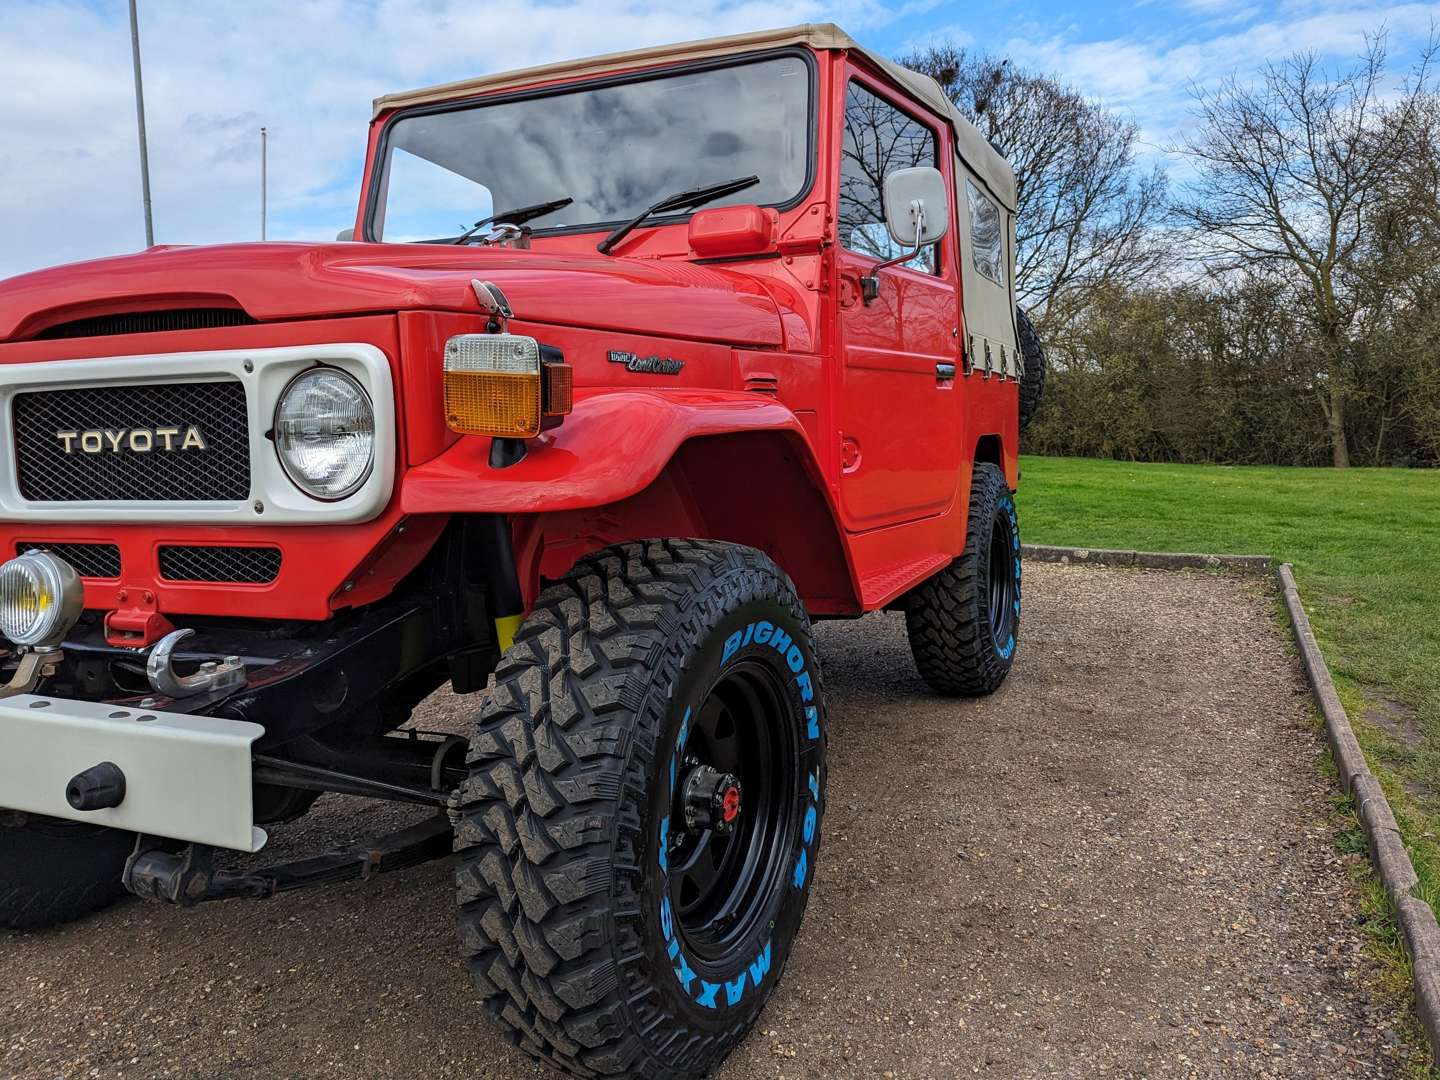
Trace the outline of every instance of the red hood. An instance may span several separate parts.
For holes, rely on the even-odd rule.
[[[155,247],[146,252],[46,269],[0,282],[0,341],[28,338],[59,322],[123,312],[198,307],[238,307],[261,322],[418,309],[478,311],[470,282],[477,277],[495,282],[505,293],[518,318],[528,321],[759,346],[781,345],[780,317],[774,300],[754,279],[728,271],[684,262],[428,245],[266,243],[192,247]]]

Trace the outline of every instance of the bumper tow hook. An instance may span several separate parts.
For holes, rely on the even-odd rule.
[[[173,631],[162,638],[152,648],[147,659],[146,674],[151,687],[159,694],[172,699],[181,699],[201,694],[238,690],[246,684],[246,670],[239,656],[228,656],[222,661],[209,661],[202,663],[197,673],[181,677],[173,671],[172,660],[174,651],[181,642],[196,632],[188,628]]]

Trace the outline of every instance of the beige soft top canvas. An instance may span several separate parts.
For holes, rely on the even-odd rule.
[[[956,146],[964,162],[988,185],[996,197],[1013,213],[1016,205],[1015,177],[1009,165],[968,119],[958,112],[934,79],[900,66],[885,57],[866,49],[834,24],[805,24],[791,27],[622,52],[482,76],[427,88],[386,95],[374,101],[375,115],[390,109],[449,100],[472,94],[534,84],[562,78],[581,78],[632,66],[645,66],[664,62],[695,60],[802,43],[817,49],[838,49],[858,52],[888,75],[895,83],[940,116],[948,119],[956,137]]]

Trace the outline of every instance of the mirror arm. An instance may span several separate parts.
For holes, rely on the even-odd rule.
[[[927,246],[920,242],[924,234],[924,203],[916,200],[920,204],[915,206],[916,220],[916,236],[914,249],[897,255],[876,264],[867,275],[863,275],[860,279],[862,299],[865,306],[871,304],[879,296],[879,272],[890,267],[913,259]]]

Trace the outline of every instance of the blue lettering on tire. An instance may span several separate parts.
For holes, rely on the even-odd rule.
[[[698,977],[689,964],[675,924],[668,883],[668,850],[670,819],[667,815],[658,823],[657,859],[663,882],[659,905],[659,923],[674,975],[683,992],[702,1008],[720,1009],[722,988],[724,1007],[738,1007],[751,992],[759,990],[772,967],[772,940],[767,939],[752,959],[742,963],[735,976],[714,984]],[[773,647],[791,674],[804,707],[805,737],[811,743],[819,742],[821,735],[819,710],[815,700],[814,685],[804,653],[785,630],[766,620],[758,620],[730,634],[724,644],[720,665],[725,666],[741,649],[752,644]],[[803,888],[808,877],[810,857],[818,837],[820,799],[819,774],[817,769],[807,777],[808,799],[802,826],[802,843],[792,878],[794,888]],[[685,709],[668,767],[670,806],[678,783],[678,767],[689,731],[692,709]]]
[[[818,814],[820,799],[818,771],[813,771],[808,778],[809,803],[806,810],[802,832],[802,847],[797,857],[792,880],[793,886],[797,889],[803,888],[807,880],[809,868],[809,856],[818,832]]]

